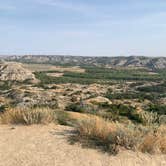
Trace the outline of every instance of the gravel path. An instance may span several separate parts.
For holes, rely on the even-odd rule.
[[[79,144],[70,145],[67,138],[73,129],[69,127],[51,125],[45,126],[34,126],[0,126],[0,166],[166,166],[166,156],[157,156],[152,156],[139,153],[129,152],[128,151],[119,153],[117,156],[111,156],[98,151],[93,149],[82,148]]]

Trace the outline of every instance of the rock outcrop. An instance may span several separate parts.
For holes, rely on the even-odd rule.
[[[20,81],[31,80],[35,80],[35,78],[34,74],[30,71],[22,67],[23,66],[19,63],[9,62],[2,62],[4,63],[0,63],[0,80],[3,81]]]

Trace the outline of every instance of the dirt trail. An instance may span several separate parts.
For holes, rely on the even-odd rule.
[[[50,125],[46,126],[32,126],[28,127],[22,126],[0,126],[0,166],[166,166],[166,156],[152,156],[139,153],[129,152],[122,152],[115,156],[111,156],[98,151],[93,149],[86,149],[77,144],[73,145],[70,145],[67,140],[68,135],[70,134],[73,129],[69,127]]]

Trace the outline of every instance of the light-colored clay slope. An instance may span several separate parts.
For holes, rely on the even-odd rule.
[[[72,145],[71,146],[67,140],[68,135],[71,134],[72,128],[61,126],[49,125],[47,126],[31,126],[27,127],[23,126],[13,126],[15,127],[7,126],[0,126],[0,166],[166,166],[166,156],[152,156],[145,154],[130,152],[122,152],[115,156],[111,156],[98,151],[93,149],[82,148],[79,144]]]
[[[34,75],[31,71],[26,69],[19,63],[10,62],[6,62],[4,63],[0,63],[0,80],[7,81],[20,81],[31,80],[35,80],[35,76]]]

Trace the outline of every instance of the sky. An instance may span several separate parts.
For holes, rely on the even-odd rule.
[[[0,0],[0,55],[11,55],[15,54],[22,55],[29,54],[70,55],[93,56],[128,56],[132,55],[151,56],[166,56],[166,48],[165,44],[166,40],[166,0]]]

